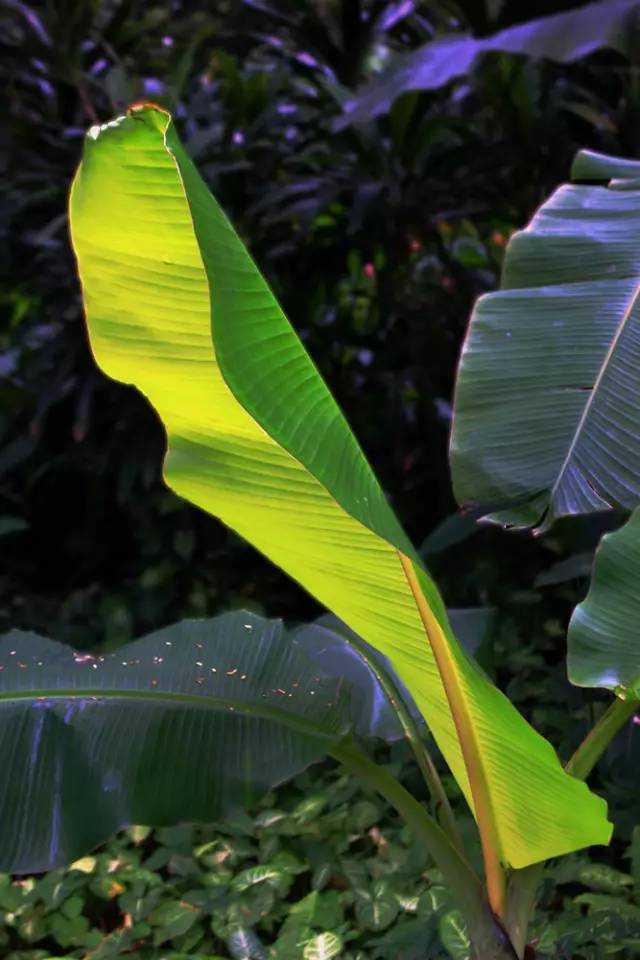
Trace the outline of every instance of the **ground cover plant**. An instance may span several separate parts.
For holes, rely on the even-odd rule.
[[[442,812],[440,824],[359,748],[358,679],[348,687],[338,658],[326,657],[324,673],[312,663],[320,632],[336,632],[358,652],[358,645],[336,623],[316,625],[306,657],[278,626],[239,614],[170,629],[131,646],[130,657],[76,655],[40,638],[11,634],[5,638],[6,741],[22,733],[21,758],[3,800],[16,825],[4,846],[7,866],[20,870],[50,867],[124,822],[162,823],[221,814],[305,765],[319,752],[329,752],[393,803],[433,858],[460,906],[474,957],[522,956],[542,861],[610,838],[603,804],[580,783],[637,704],[634,673],[593,682],[614,689],[618,697],[563,771],[551,748],[526,724],[458,642],[434,585],[395,519],[340,413],[248,255],[183,151],[167,112],[149,104],[136,104],[126,116],[91,130],[71,197],[71,223],[95,357],[108,373],[137,384],[157,407],[168,434],[167,481],[178,492],[229,523],[312,591],[373,649],[389,658],[399,679],[384,667],[382,685],[392,712],[408,693],[416,704],[402,708],[406,733],[416,712],[425,720],[476,817],[485,879],[480,883],[464,851],[442,788],[417,734],[410,736]],[[583,443],[617,444],[610,406],[629,407],[629,354],[633,355],[633,260],[626,243],[630,227],[619,215],[633,209],[636,164],[586,153],[578,158],[575,175],[612,182],[609,188],[576,186],[559,191],[510,245],[505,266],[505,291],[479,301],[461,363],[452,446],[454,478],[494,471],[500,484],[483,499],[498,506],[503,523],[511,500],[527,523],[554,518],[540,494],[541,478],[530,465],[519,473],[522,451],[507,444],[530,421],[540,428],[533,461],[552,478],[554,494],[568,472]],[[586,454],[558,513],[632,504],[633,470],[627,472],[624,500],[602,463]],[[482,337],[511,341],[514,318],[533,312],[536,336],[516,336],[506,347],[527,370],[546,333],[559,342],[543,382],[534,377],[521,409],[500,402],[508,389],[528,388],[517,361],[505,365],[500,350],[483,350]],[[585,245],[595,244],[599,227],[607,230],[606,266],[617,243],[622,247],[612,279],[581,282]],[[572,318],[582,331],[590,321],[600,336],[586,337],[582,366],[562,350]],[[608,341],[593,305],[593,283],[612,301]],[[600,653],[610,640],[596,601],[588,643]],[[620,606],[620,583],[609,575],[604,606]],[[541,417],[535,403],[548,404],[550,395],[557,405],[554,419]],[[133,745],[116,733],[118,727],[144,730]],[[558,423],[564,427],[570,453],[560,456]],[[96,813],[90,828],[80,813],[88,802]],[[43,783],[54,783],[52,802],[43,799]],[[522,246],[536,248],[537,258],[521,256]],[[633,525],[616,535],[626,545]],[[608,538],[596,568],[607,562]],[[560,299],[567,319],[556,320]]]
[[[204,829],[185,826],[157,829],[131,828],[68,868],[32,878],[0,878],[0,905],[4,918],[2,950],[8,960],[43,960],[49,956],[113,958],[256,958],[342,957],[346,960],[446,960],[467,958],[470,947],[455,904],[438,870],[404,825],[378,796],[338,769],[315,767],[269,794],[246,815],[238,815]],[[625,847],[625,870],[594,863],[583,854],[564,859],[548,869],[539,909],[531,928],[538,958],[586,957],[595,960],[608,956],[630,959],[637,955],[638,919],[638,837]],[[390,756],[377,755],[398,775],[407,775],[406,752],[395,747]],[[563,903],[563,912],[553,918],[553,903]],[[461,825],[470,828],[460,807]]]

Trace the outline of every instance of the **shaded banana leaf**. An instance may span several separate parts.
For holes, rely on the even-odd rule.
[[[495,671],[494,650],[493,646],[496,623],[495,609],[488,607],[470,607],[468,608],[448,608],[448,614],[453,630],[457,638],[464,648],[474,659],[481,668],[493,679]]]
[[[618,530],[604,536],[596,553],[591,585],[586,599],[575,608],[568,630],[568,671],[571,682],[580,686],[605,688],[614,690],[618,687],[631,688],[640,696],[640,639],[638,631],[640,620],[640,507],[632,515],[628,522]]]
[[[422,543],[419,552],[426,563],[433,557],[467,540],[476,534],[479,530],[478,520],[488,512],[488,508],[477,507],[472,510],[464,512],[460,511],[447,517],[432,530]]]
[[[397,715],[390,705],[389,698],[380,684],[380,670],[384,671],[393,686],[399,693],[412,719],[422,725],[424,720],[405,684],[400,680],[388,659],[376,649],[359,637],[344,623],[332,614],[325,614],[312,623],[301,625],[292,631],[292,635],[311,660],[317,663],[323,672],[329,675],[344,678],[352,688],[352,699],[357,709],[352,708],[353,732],[360,738],[379,738],[389,742],[403,738],[405,732]],[[492,642],[494,610],[489,607],[448,609],[449,620],[456,636],[464,647],[490,675],[493,669]]]
[[[4,827],[0,834],[1,869],[28,873],[61,866],[76,859],[122,826],[134,823],[157,825],[186,821],[210,822],[237,808],[250,804],[272,787],[321,757],[353,726],[350,688],[339,677],[327,675],[284,630],[283,625],[240,610],[206,621],[187,621],[158,631],[108,655],[93,657],[31,633],[14,631],[0,638],[0,762],[5,773],[0,784],[0,810]]]
[[[182,148],[169,116],[158,108],[137,104],[128,115],[89,132],[84,157],[73,186],[70,207],[72,235],[82,283],[91,342],[98,363],[111,377],[137,385],[157,409],[168,435],[165,482],[180,495],[223,520],[297,580],[368,643],[387,656],[413,696],[478,819],[485,853],[517,867],[591,843],[606,842],[610,834],[603,802],[563,772],[552,747],[536,733],[479,670],[454,639],[441,599],[397,520],[340,411],[253,262]]]
[[[589,577],[592,569],[594,556],[593,551],[582,551],[573,554],[557,562],[536,577],[534,581],[534,588],[555,585],[578,579]]]
[[[638,36],[637,14],[640,10],[640,0],[605,0],[587,6],[512,26],[493,35],[479,39],[467,34],[456,34],[432,41],[407,54],[397,56],[388,70],[379,78],[371,82],[344,103],[345,115],[337,121],[336,128],[340,129],[350,124],[366,122],[389,111],[395,99],[405,92],[437,89],[456,79],[471,73],[485,54],[491,51],[524,55],[536,59],[543,58],[562,63],[578,60],[604,48],[613,49],[631,59]]]
[[[508,246],[500,291],[481,297],[474,308],[459,367],[451,447],[451,464],[455,494],[461,503],[511,501],[490,518],[514,526],[549,525],[557,517],[621,507],[632,508],[640,498],[640,309],[637,296],[640,273],[640,162],[618,159],[583,151],[577,157],[572,170],[573,180],[611,181],[608,185],[564,184],[543,204],[525,230],[514,235]]]

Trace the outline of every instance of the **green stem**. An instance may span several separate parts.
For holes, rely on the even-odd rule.
[[[523,957],[527,939],[527,932],[544,872],[545,861],[521,869],[512,871],[508,881],[507,892],[507,912],[505,918],[505,924],[518,958]]]
[[[586,779],[614,737],[629,719],[640,707],[640,700],[632,698],[628,699],[616,698],[578,747],[565,767],[566,772],[581,780]],[[519,958],[523,954],[526,941],[527,929],[544,871],[544,863],[539,863],[522,870],[513,871],[509,881],[507,914],[504,921]]]
[[[383,664],[372,658],[366,644],[350,632],[344,635],[350,645],[354,647],[373,673],[391,704],[401,726],[404,734],[411,747],[418,767],[423,777],[435,806],[437,820],[452,842],[460,851],[464,852],[464,845],[452,808],[418,725],[405,704],[403,694],[392,672],[386,669]]]
[[[632,698],[627,699],[617,698],[604,713],[577,749],[565,767],[566,771],[579,779],[585,779],[589,774],[614,737],[629,719],[640,707],[640,700]]]
[[[493,915],[486,901],[481,881],[472,868],[444,831],[419,802],[386,770],[369,759],[352,740],[345,739],[331,750],[331,755],[343,765],[360,780],[380,793],[397,811],[412,831],[417,841],[422,843],[437,865],[465,917],[477,956],[483,960],[513,960],[515,955],[502,928]]]

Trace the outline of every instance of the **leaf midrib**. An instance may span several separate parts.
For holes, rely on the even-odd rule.
[[[618,345],[621,337],[624,332],[640,293],[640,284],[637,284],[605,356],[602,362],[597,376],[581,415],[580,419],[574,433],[573,438],[556,480],[550,491],[550,505],[553,503],[571,461],[577,445],[586,427],[586,422],[603,379],[608,369]],[[608,502],[601,492],[595,490],[596,494],[604,502]]]
[[[20,691],[13,691],[9,694],[0,693],[0,707],[24,701],[36,701],[44,706],[44,701],[59,700],[128,700],[179,704],[188,706],[192,708],[233,713],[239,716],[249,716],[282,724],[302,733],[326,739],[338,740],[346,734],[346,730],[331,731],[298,716],[276,708],[235,701],[231,702],[227,699],[202,695],[201,696],[171,691],[146,691],[107,689],[98,691],[94,688],[55,689],[51,692],[40,690],[36,693],[30,690]]]

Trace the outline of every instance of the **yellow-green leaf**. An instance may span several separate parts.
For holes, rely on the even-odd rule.
[[[220,518],[290,574],[369,643],[388,656],[414,698],[478,818],[486,857],[518,867],[592,843],[607,843],[610,831],[603,802],[563,771],[551,746],[530,728],[504,696],[479,671],[456,642],[439,595],[398,522],[339,409],[243,245],[185,153],[169,116],[157,108],[137,105],[127,116],[91,130],[72,192],[71,223],[91,341],[97,362],[113,378],[137,385],[158,411],[168,435],[165,482],[181,496]]]

